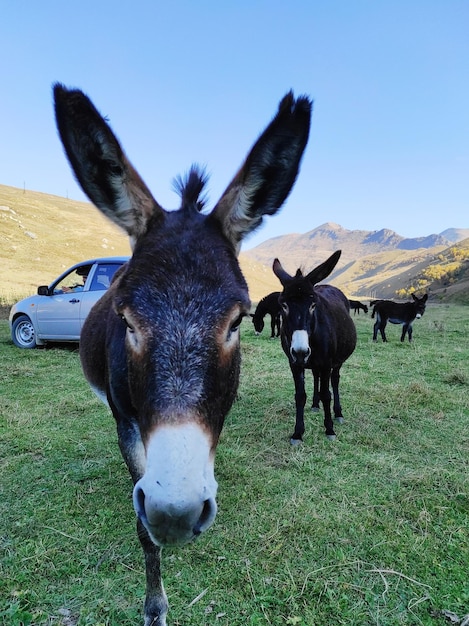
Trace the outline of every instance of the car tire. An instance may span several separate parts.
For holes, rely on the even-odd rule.
[[[34,327],[30,319],[27,315],[21,315],[15,319],[12,325],[12,338],[13,342],[18,348],[31,349],[37,346]]]

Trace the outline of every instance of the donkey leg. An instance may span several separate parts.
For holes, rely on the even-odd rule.
[[[376,312],[376,321],[373,328],[373,341],[376,343],[378,330],[380,332],[383,342],[387,341],[385,333],[385,328],[387,323],[387,319],[381,316],[380,312]],[[374,310],[372,316],[374,316]]]
[[[387,342],[386,334],[385,333],[385,329],[387,322],[387,320],[381,320],[381,323],[379,328],[380,332],[383,342]]]
[[[333,394],[333,406],[334,416],[337,422],[341,424],[345,421],[344,420],[342,412],[342,408],[340,402],[339,390],[340,374],[340,367],[338,368],[334,368],[331,373],[331,383]]]
[[[324,413],[324,425],[326,432],[327,439],[333,440],[337,437],[333,428],[333,424],[331,412],[331,395],[329,386],[330,382],[330,374],[329,370],[326,372],[322,372],[320,376],[319,391],[320,398],[323,405]]]
[[[401,342],[405,341],[406,334],[408,334],[409,340],[409,342],[411,342],[412,336],[412,328],[411,324],[404,323],[403,326],[401,337]]]
[[[276,337],[278,337],[280,336],[281,328],[281,319],[280,315],[277,315],[276,320]]]
[[[313,395],[312,404],[311,408],[313,412],[319,412],[319,404],[320,400],[319,393],[319,374],[313,372]]]
[[[137,526],[137,533],[144,552],[146,571],[146,595],[144,607],[144,626],[167,626],[166,617],[168,609],[168,603],[161,576],[160,562],[161,554],[161,548],[152,542],[146,530],[138,519]]]
[[[303,439],[303,435],[305,431],[304,418],[304,409],[306,401],[306,396],[304,380],[304,369],[292,366],[291,369],[293,375],[295,387],[295,399],[296,413],[295,430],[289,442],[293,445],[298,445]]]
[[[276,319],[274,315],[271,315],[271,338],[274,338],[275,336],[275,331]]]
[[[161,577],[160,562],[161,548],[153,543],[142,523],[138,519],[137,524],[137,532],[144,554],[146,574],[146,595],[144,607],[144,626],[166,626],[166,616],[168,609],[168,603]],[[144,471],[144,450],[138,426],[134,421],[120,417],[116,411],[119,447],[130,472],[134,484],[140,479]],[[111,398],[111,406],[115,409]]]

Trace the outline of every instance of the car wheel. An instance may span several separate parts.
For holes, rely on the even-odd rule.
[[[36,343],[35,332],[34,327],[29,317],[25,315],[22,315],[15,319],[12,325],[12,340],[15,345],[20,348],[35,348],[37,344]]]

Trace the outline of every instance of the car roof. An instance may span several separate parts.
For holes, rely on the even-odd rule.
[[[76,267],[84,265],[91,265],[95,263],[109,262],[112,263],[124,263],[129,260],[130,256],[116,256],[112,257],[98,257],[82,261],[70,267]]]
[[[112,257],[97,257],[79,262],[69,267],[66,271],[66,273],[74,269],[84,266],[89,265],[93,265],[96,263],[120,263],[122,264],[126,262],[130,259],[130,256],[116,256]]]

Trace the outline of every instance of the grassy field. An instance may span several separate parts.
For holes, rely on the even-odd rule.
[[[355,316],[360,342],[342,371],[342,402],[346,423],[338,428],[335,443],[325,439],[321,414],[308,414],[304,445],[294,449],[288,444],[295,417],[291,375],[278,340],[255,336],[248,320],[242,326],[243,366],[239,397],[227,420],[218,449],[216,471],[219,487],[219,512],[213,528],[190,547],[164,551],[163,573],[170,604],[168,623],[174,626],[327,626],[339,624],[354,626],[439,625],[460,623],[469,610],[469,378],[468,307],[429,306],[424,317],[414,325],[414,344],[399,343],[400,327],[389,327],[389,344],[372,344],[370,316]],[[76,346],[21,351],[11,344],[6,321],[0,321],[0,403],[1,523],[0,624],[7,626],[141,626],[144,591],[144,571],[131,500],[131,482],[118,451],[112,417],[91,393],[82,377]]]

